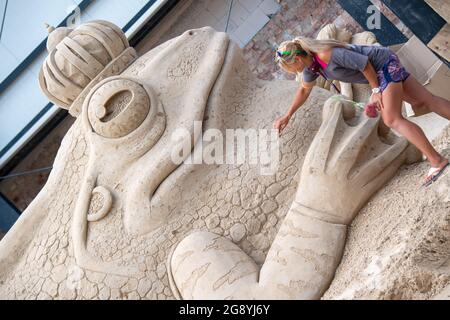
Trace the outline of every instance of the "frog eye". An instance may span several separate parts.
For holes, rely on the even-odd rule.
[[[101,136],[107,138],[120,138],[128,135],[135,130],[144,122],[152,107],[149,95],[145,88],[139,83],[127,78],[115,78],[106,80],[93,89],[88,100],[88,119],[94,131]]]

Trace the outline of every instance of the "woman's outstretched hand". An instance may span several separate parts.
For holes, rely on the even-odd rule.
[[[278,129],[280,136],[282,132],[288,124],[290,120],[290,116],[288,115],[284,115],[276,120],[273,126],[275,128],[273,129]]]

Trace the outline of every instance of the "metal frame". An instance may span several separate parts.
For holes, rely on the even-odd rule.
[[[0,33],[0,40],[1,42],[1,38],[3,34],[4,24],[6,19],[6,15],[8,4],[8,2],[10,1],[6,0],[4,9],[2,14],[3,14],[1,22]]]
[[[231,15],[231,13],[233,6],[234,0],[231,0],[230,3],[227,16],[225,31],[226,32],[228,31],[229,23]]]

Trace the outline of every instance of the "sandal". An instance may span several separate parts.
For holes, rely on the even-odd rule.
[[[423,185],[423,187],[427,187],[431,185],[433,183],[438,180],[438,179],[450,165],[450,163],[447,163],[444,167],[440,169],[438,168],[430,168],[430,169]]]

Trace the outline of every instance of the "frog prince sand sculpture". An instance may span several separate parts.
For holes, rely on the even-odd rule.
[[[256,166],[246,163],[235,165],[173,163],[172,152],[189,144],[189,152],[201,139],[202,132],[194,131],[194,122],[201,122],[203,131],[214,129],[224,134],[227,129],[270,129],[273,120],[296,90],[296,83],[289,81],[261,81],[249,72],[239,49],[225,34],[207,27],[187,32],[138,57],[120,29],[106,21],[93,21],[73,30],[62,28],[52,30],[48,42],[49,55],[42,67],[40,78],[41,88],[51,101],[66,109],[77,119],[63,141],[47,184],[0,244],[0,298],[15,299],[321,299],[334,279],[344,251],[348,226],[376,192],[387,184],[403,164],[411,164],[421,157],[404,139],[392,134],[378,119],[369,118],[358,109],[321,88],[315,88],[310,99],[281,138],[279,165],[273,174],[263,176]],[[437,291],[448,282],[443,270],[430,288]],[[189,139],[173,139],[174,132],[181,129],[189,133]],[[327,298],[339,297],[342,292],[334,288],[333,294]]]

